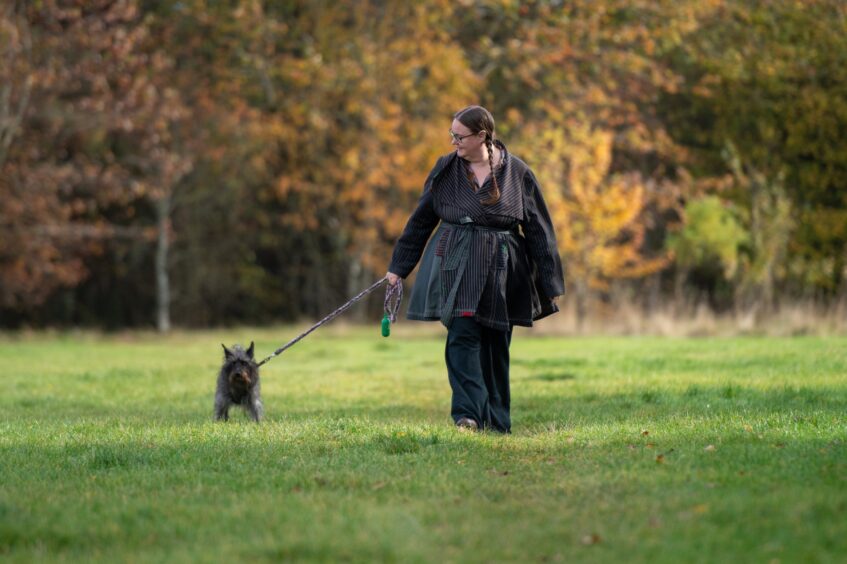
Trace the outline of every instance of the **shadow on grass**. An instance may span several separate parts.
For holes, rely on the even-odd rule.
[[[547,394],[540,392],[516,395],[512,405],[513,419],[516,425],[548,428],[565,426],[574,427],[584,425],[664,423],[682,419],[724,419],[731,417],[758,419],[774,416],[784,417],[789,416],[794,423],[816,425],[820,421],[841,419],[847,411],[847,389],[798,386],[765,391],[758,389],[729,384],[717,386],[693,385],[679,392],[648,388],[630,393],[602,394],[591,392],[580,394]]]
[[[527,380],[536,380],[550,382],[572,380],[576,379],[576,374],[565,372],[557,373],[559,372],[543,372],[524,378]]]
[[[844,419],[847,409],[847,388],[791,386],[770,390],[763,390],[731,384],[714,386],[692,385],[681,391],[651,388],[613,394],[603,394],[591,391],[578,394],[566,384],[578,377],[570,373],[543,372],[522,381],[536,381],[533,386],[513,387],[512,406],[513,432],[537,429],[604,425],[657,424],[688,418],[701,419],[736,417],[753,418],[790,416],[797,424],[815,425],[817,421],[834,418]],[[195,425],[212,421],[211,406],[197,398],[172,403],[98,402],[94,400],[69,400],[58,397],[40,398],[34,396],[8,408],[9,422],[37,421],[41,424],[55,422],[64,424],[77,422],[87,425],[100,425],[105,429],[118,426],[148,426],[152,420],[163,426]],[[440,405],[392,404],[361,399],[344,406],[323,407],[310,403],[296,405],[273,396],[265,397],[266,423],[324,427],[356,432],[375,426],[394,428],[416,426],[421,424],[451,427],[448,392]],[[249,424],[241,409],[233,409],[231,424]]]
[[[651,389],[609,395],[590,392],[579,394],[520,393],[513,395],[512,407],[513,431],[516,435],[541,434],[563,430],[576,431],[588,427],[608,426],[629,427],[671,426],[690,421],[714,421],[717,426],[734,419],[753,422],[776,421],[795,427],[827,428],[840,421],[843,428],[847,408],[847,390],[838,388],[787,387],[766,391],[732,384],[716,386],[691,386],[679,392]],[[394,426],[398,428],[423,424],[453,428],[448,413],[413,405],[389,405],[375,406],[362,404],[341,409],[299,410],[282,407],[275,409],[271,419],[283,423],[323,425],[328,421],[365,420],[372,424]],[[554,381],[571,379],[567,376],[555,375]]]

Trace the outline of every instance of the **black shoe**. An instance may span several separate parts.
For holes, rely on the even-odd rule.
[[[478,424],[472,419],[464,417],[466,418],[461,418],[456,422],[456,426],[459,430],[463,430],[474,431],[478,430]]]

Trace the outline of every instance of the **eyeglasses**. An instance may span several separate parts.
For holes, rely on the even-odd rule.
[[[467,134],[465,135],[461,135],[461,136],[451,130],[450,129],[449,133],[451,137],[452,141],[459,142],[460,142],[465,138],[472,136],[477,135],[476,133]]]

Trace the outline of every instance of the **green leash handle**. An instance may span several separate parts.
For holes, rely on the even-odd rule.
[[[390,320],[387,313],[385,313],[383,318],[381,322],[381,333],[383,337],[390,337]]]

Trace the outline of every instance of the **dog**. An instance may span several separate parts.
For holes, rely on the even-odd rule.
[[[248,349],[244,350],[240,345],[235,345],[231,350],[222,344],[224,351],[224,362],[218,377],[214,408],[215,420],[229,421],[229,410],[232,405],[238,405],[244,408],[248,415],[257,423],[261,420],[263,413],[263,408],[260,396],[259,370],[254,358],[254,344],[252,341]]]

